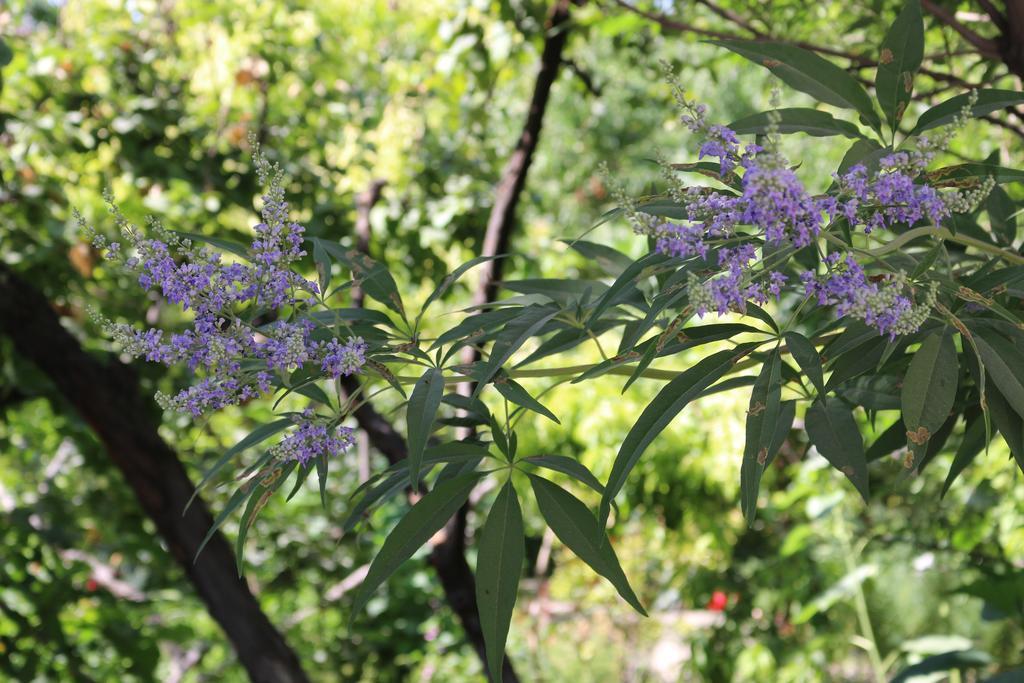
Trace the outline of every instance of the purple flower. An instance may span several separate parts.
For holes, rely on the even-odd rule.
[[[331,339],[323,348],[323,354],[321,362],[322,370],[334,378],[342,376],[349,376],[360,371],[366,361],[365,356],[368,346],[361,337],[349,337],[345,344],[339,344],[336,339]]]
[[[294,419],[297,428],[274,447],[275,454],[283,460],[295,460],[305,467],[312,460],[322,455],[328,457],[339,455],[355,444],[355,429],[339,425],[331,427],[324,419],[316,417],[312,410],[308,409]]]

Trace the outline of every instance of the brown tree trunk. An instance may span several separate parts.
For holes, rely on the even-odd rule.
[[[0,333],[11,338],[17,352],[44,372],[62,396],[91,427],[134,492],[146,514],[154,521],[159,535],[233,645],[239,660],[255,683],[301,683],[308,680],[295,654],[265,615],[244,580],[237,575],[234,553],[221,533],[216,534],[193,563],[198,547],[214,521],[202,501],[197,499],[183,516],[183,511],[195,488],[173,450],[161,439],[152,420],[149,400],[140,395],[138,384],[130,368],[111,359],[103,360],[87,353],[64,327],[44,296],[0,262]]]

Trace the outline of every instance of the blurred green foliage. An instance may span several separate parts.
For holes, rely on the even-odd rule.
[[[443,273],[477,253],[495,182],[523,123],[542,34],[544,3],[476,0],[282,2],[133,2],[18,0],[0,11],[0,34],[12,53],[0,94],[0,241],[3,258],[45,291],[89,349],[108,348],[84,313],[89,302],[113,317],[160,319],[175,313],[139,298],[125,276],[107,269],[75,232],[70,206],[101,224],[106,186],[134,219],[152,212],[173,228],[226,236],[244,234],[255,220],[246,136],[255,132],[294,178],[289,197],[310,234],[351,243],[355,196],[377,178],[389,184],[372,217],[374,255],[388,262],[408,300],[423,300]],[[1001,440],[940,500],[945,468],[935,465],[916,478],[898,478],[899,460],[884,463],[893,474],[867,507],[840,485],[823,459],[804,457],[806,444],[790,442],[766,476],[767,501],[749,530],[737,505],[744,395],[718,394],[691,406],[650,449],[628,481],[615,538],[617,553],[653,618],[640,621],[597,576],[546,537],[537,509],[525,508],[530,570],[512,627],[509,654],[524,680],[868,680],[872,673],[865,651],[874,647],[892,672],[953,644],[985,650],[999,668],[1021,663],[1024,644],[1024,534],[1019,525],[1024,495]],[[0,674],[15,680],[174,680],[243,680],[231,651],[89,431],[35,371],[0,342]],[[601,91],[596,95],[567,68],[556,84],[520,216],[521,228],[509,275],[599,276],[559,239],[578,236],[608,208],[607,190],[595,168],[604,160],[639,193],[658,180],[654,151],[670,153],[686,141],[658,72],[662,57],[680,65],[680,78],[724,123],[764,108],[772,84],[764,74],[717,50],[653,30],[643,19],[595,4],[578,11],[568,54]],[[333,469],[326,510],[311,484],[289,504],[274,499],[255,525],[247,552],[252,587],[315,681],[482,680],[481,667],[423,564],[406,565],[349,630],[345,579],[365,565],[405,506],[400,501],[374,512],[368,531],[343,537],[339,528],[358,480],[354,458]],[[519,450],[577,457],[604,481],[614,450],[657,387],[645,379],[620,397],[621,380],[605,377],[582,392],[555,386],[544,401],[558,406],[562,423],[523,421]],[[877,3],[848,18],[841,4],[772,3],[772,22],[786,36],[877,44],[894,3]],[[161,431],[195,474],[270,413],[250,405],[198,424],[166,415]],[[985,136],[965,135],[961,152],[974,159],[1012,146],[1011,138],[987,128]],[[811,171],[832,168],[842,152],[802,137],[797,155]],[[610,223],[589,237],[636,255],[642,247],[621,223]],[[182,386],[187,377],[139,365],[146,391]],[[226,485],[206,494],[215,510],[231,491]],[[705,609],[717,591],[727,596],[724,611]],[[599,361],[595,352],[580,350],[577,362]]]

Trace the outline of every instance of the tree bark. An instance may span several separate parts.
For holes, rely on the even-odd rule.
[[[61,395],[91,427],[134,492],[146,514],[152,519],[167,549],[180,566],[213,617],[225,631],[251,680],[257,683],[303,683],[308,680],[295,654],[265,615],[244,580],[237,576],[234,553],[223,535],[217,532],[194,563],[196,552],[214,520],[201,500],[196,500],[183,516],[183,511],[195,488],[173,450],[159,436],[148,400],[140,395],[138,383],[130,368],[113,360],[104,361],[84,351],[75,338],[66,330],[44,296],[4,264],[0,262],[0,333],[11,338],[18,353],[45,373]]]

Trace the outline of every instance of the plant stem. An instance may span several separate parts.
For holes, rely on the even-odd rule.
[[[963,234],[955,234],[945,228],[930,226],[923,226],[906,232],[880,247],[867,251],[867,253],[877,256],[895,251],[911,241],[920,237],[927,236],[939,237],[944,240],[955,242],[966,246],[970,246],[1016,265],[1024,265],[1024,255],[1013,252]]]

